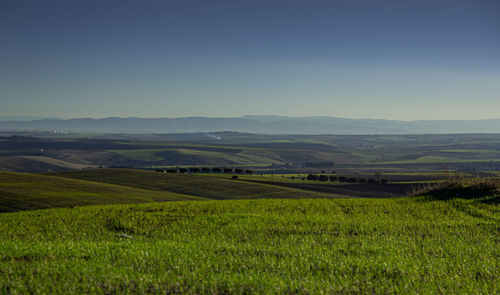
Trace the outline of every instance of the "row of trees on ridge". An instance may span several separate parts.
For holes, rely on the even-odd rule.
[[[167,173],[215,173],[234,174],[232,173],[239,174],[253,174],[253,170],[251,169],[247,169],[235,168],[235,169],[227,167],[181,167],[181,168],[159,169],[155,170],[158,172]]]
[[[378,179],[370,178],[369,179],[358,177],[337,176],[335,175],[322,175],[310,174],[307,176],[307,180],[320,181],[342,182],[351,183],[390,183],[389,179],[384,178],[379,180]]]

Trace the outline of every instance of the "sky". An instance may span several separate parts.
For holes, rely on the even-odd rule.
[[[56,117],[63,118],[86,117],[182,117],[187,116],[234,117],[246,115],[327,116],[354,118],[373,118],[403,120],[500,118],[500,0],[445,1],[441,0],[399,0],[395,1],[373,0],[318,1],[314,0],[253,0],[105,1],[0,0],[0,117]]]

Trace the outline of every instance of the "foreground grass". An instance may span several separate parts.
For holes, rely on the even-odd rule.
[[[397,199],[269,200],[196,201],[129,205],[97,206],[0,214],[0,294],[122,293],[200,293],[217,294],[240,293],[315,293],[334,293],[492,294],[500,292],[500,242],[498,205],[491,201],[493,196],[473,199],[452,199],[445,201],[424,197]]]

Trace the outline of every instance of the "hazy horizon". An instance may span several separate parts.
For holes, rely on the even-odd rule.
[[[369,117],[365,118],[331,116],[313,116],[273,115],[251,114],[236,116],[211,116],[195,115],[189,116],[151,117],[129,116],[112,116],[94,117],[88,116],[66,117],[23,116],[0,116],[0,121],[25,121],[48,120],[61,120],[84,119],[96,119],[94,120],[113,118],[128,119],[132,118],[143,119],[170,119],[193,118],[206,118],[215,119],[234,118],[269,117],[282,117],[295,119],[304,118],[328,118],[354,120],[376,120],[399,121],[404,122],[433,121],[470,121],[493,120],[500,120],[500,117],[495,117],[476,119],[426,119],[404,120],[381,118],[373,118]]]
[[[142,117],[149,118],[202,116],[207,117],[238,117],[250,114],[303,117],[320,116],[411,121],[422,120],[467,120],[500,118],[500,3],[492,0],[466,1],[435,0],[411,1],[322,1],[269,0],[245,1],[84,1],[37,1],[29,0],[0,3],[0,30],[3,40],[0,50],[0,117],[50,117],[65,118]]]

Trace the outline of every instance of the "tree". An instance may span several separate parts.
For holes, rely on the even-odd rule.
[[[318,176],[313,174],[309,174],[307,177],[307,180],[318,180],[319,177]]]
[[[190,173],[199,173],[200,171],[200,169],[196,167],[192,167],[190,168],[189,169]]]
[[[246,169],[245,172],[247,174],[251,174],[249,175],[253,174],[253,170],[249,169]]]
[[[218,167],[213,167],[212,170],[213,173],[221,173],[223,171],[222,168]]]
[[[233,171],[233,169],[231,168],[223,168],[224,173],[232,173]]]
[[[329,175],[331,176],[329,178],[331,182],[333,182],[337,181],[337,177],[333,175]]]
[[[318,180],[321,181],[328,181],[329,177],[326,175],[320,175]]]
[[[237,168],[236,168],[234,172],[238,174],[241,174],[245,171],[243,169]]]
[[[204,173],[210,173],[211,169],[207,167],[202,167],[201,172]]]
[[[179,173],[188,173],[188,169],[186,168],[179,168]]]
[[[234,175],[230,178],[237,180],[238,178],[238,176],[236,175]]]

